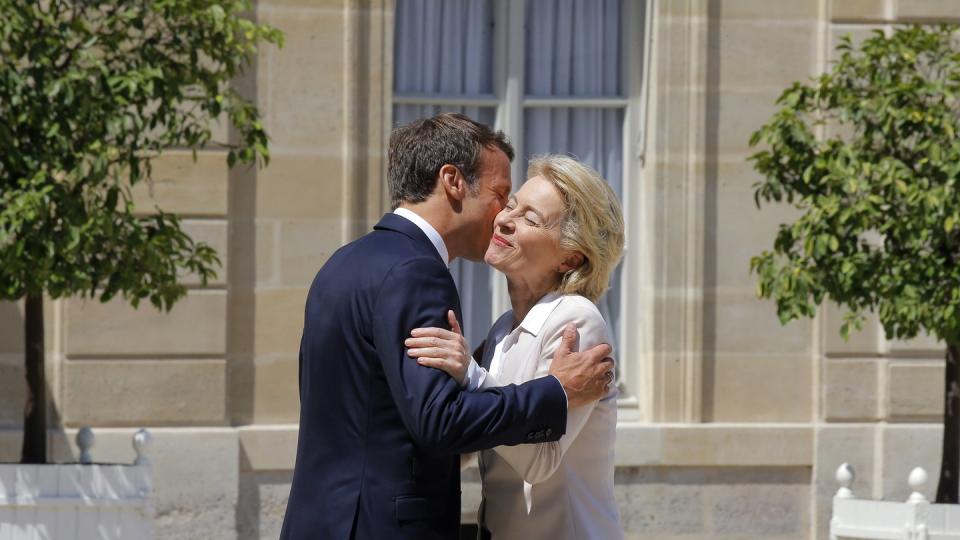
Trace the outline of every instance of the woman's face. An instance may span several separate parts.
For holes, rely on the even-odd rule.
[[[567,262],[571,254],[559,248],[560,230],[564,207],[560,192],[552,183],[540,176],[529,179],[515,195],[511,196],[506,206],[495,218],[493,234],[484,258],[487,263],[510,277],[516,277],[535,284],[558,283],[563,272],[569,269]]]

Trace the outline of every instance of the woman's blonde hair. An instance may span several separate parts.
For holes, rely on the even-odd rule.
[[[624,243],[624,223],[621,205],[617,196],[597,171],[568,156],[548,154],[532,158],[528,166],[527,178],[538,176],[543,177],[557,188],[564,200],[565,210],[560,229],[560,247],[565,250],[577,251],[583,254],[584,260],[582,265],[565,273],[558,288],[558,292],[581,294],[596,303],[609,286],[610,276],[622,257]]]

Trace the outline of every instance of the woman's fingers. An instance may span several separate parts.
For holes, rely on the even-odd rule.
[[[437,358],[443,358],[448,359],[451,355],[450,351],[441,348],[429,347],[424,348],[412,348],[407,351],[408,356],[416,358],[432,357]]]
[[[458,341],[444,339],[437,337],[415,337],[413,338],[408,338],[404,341],[404,345],[408,348],[419,348],[430,347],[454,350],[459,350],[460,346]]]
[[[419,338],[420,337],[435,337],[448,340],[455,340],[460,334],[445,329],[433,327],[428,327],[426,328],[416,328],[411,331],[411,336]]]
[[[460,325],[453,310],[448,310],[448,320],[451,326],[451,330],[455,333],[462,336],[463,333]]]

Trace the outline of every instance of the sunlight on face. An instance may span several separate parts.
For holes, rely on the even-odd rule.
[[[511,278],[538,283],[559,283],[561,273],[558,268],[569,254],[560,248],[560,228],[564,210],[564,203],[560,193],[554,185],[541,176],[530,178],[495,218],[493,232],[484,260]]]

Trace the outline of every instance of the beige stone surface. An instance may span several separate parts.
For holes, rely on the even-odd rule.
[[[758,280],[757,275],[750,272],[750,259],[772,249],[780,224],[790,224],[797,219],[800,212],[784,204],[766,203],[758,210],[754,198],[754,191],[752,184],[760,180],[759,175],[753,172],[747,163],[741,165],[723,164],[718,167],[716,193],[707,200],[714,205],[707,213],[715,218],[712,223],[707,222],[705,238],[708,254],[704,264],[705,274],[714,276],[712,281],[716,287],[754,293]]]
[[[279,539],[292,481],[292,473],[288,471],[279,472],[269,471],[270,472],[241,473],[239,487],[237,515],[237,540]]]
[[[814,519],[811,525],[816,538],[822,540],[829,538],[829,523],[832,513],[832,499],[839,486],[835,480],[836,471],[841,464],[848,463],[853,467],[855,474],[853,489],[856,496],[864,498],[877,498],[881,487],[874,482],[874,466],[880,459],[876,445],[877,435],[879,428],[877,424],[822,424],[817,426],[815,438],[815,458],[813,472],[813,508]]]
[[[751,135],[765,124],[778,109],[775,103],[783,88],[764,90],[729,90],[724,87],[715,102],[715,108],[711,108],[706,111],[708,125],[717,133],[715,148],[718,154],[728,157],[745,158],[758,150],[749,148],[749,142]]]
[[[942,447],[942,424],[888,424],[881,427],[881,449],[882,461],[880,465],[880,471],[882,479],[882,487],[879,494],[883,499],[905,501],[912,491],[907,481],[910,473],[915,467],[923,467],[928,473],[930,479],[920,491],[930,500],[934,500],[940,470]]]
[[[704,409],[707,420],[721,422],[809,422],[813,415],[812,397],[813,393],[813,361],[810,356],[790,354],[785,351],[781,354],[769,353],[757,354],[717,353],[713,359],[712,377],[704,380],[704,386],[713,385],[705,397]]]
[[[0,304],[0,353],[22,353],[24,350],[24,333],[23,326],[24,322],[23,303],[21,302],[2,301]]]
[[[27,391],[24,366],[23,368],[22,358],[20,364],[10,364],[4,363],[0,364],[0,428],[18,427],[23,425],[23,414],[26,401]],[[0,452],[0,461],[4,460]]]
[[[269,425],[262,423],[258,425],[245,426],[238,428],[241,448],[241,466],[243,471],[287,471],[292,470],[295,462],[298,433],[298,424]]]
[[[252,371],[247,370],[247,374],[252,374],[252,393],[244,398],[252,401],[250,408],[252,415],[251,421],[255,423],[296,423],[299,419],[299,364],[297,355],[277,358],[261,357],[256,360]]]
[[[725,0],[719,3],[719,17],[724,20],[731,19],[743,19],[761,22],[780,22],[784,21],[811,22],[816,20],[819,16],[819,9],[818,2],[809,0],[798,0],[786,2],[773,2],[762,0]]]
[[[343,9],[274,8],[262,5],[258,11],[262,22],[272,25],[287,34],[283,50],[270,48],[266,54],[268,60],[260,66],[261,74],[269,77],[265,107],[264,125],[271,138],[271,148],[281,151],[316,152],[330,156],[338,155],[342,149],[343,119],[342,98],[345,27]]]
[[[229,253],[228,246],[228,226],[225,220],[217,219],[205,220],[189,219],[182,222],[182,229],[196,242],[203,242],[215,249],[221,262],[220,266],[216,268],[217,276],[207,282],[207,286],[221,286],[226,284],[228,278],[227,273]],[[183,278],[183,283],[190,285],[200,285],[201,281],[196,273],[188,273]]]
[[[960,20],[960,10],[954,0],[890,0],[896,2],[896,14],[898,22],[955,22]]]
[[[714,310],[715,351],[719,354],[728,353],[748,353],[752,354],[769,353],[769,356],[810,354],[812,347],[812,322],[808,319],[794,320],[783,326],[779,321],[774,301],[755,297],[755,290],[751,289],[728,292],[722,290],[717,292],[713,298],[706,301],[716,303],[708,308]]]
[[[63,411],[64,424],[71,426],[114,426],[223,424],[225,420],[226,394],[226,370],[224,360],[115,360],[99,361],[91,360],[67,361],[64,366]]]
[[[719,66],[719,84],[724,91],[743,89],[748,91],[769,88],[779,93],[795,81],[807,81],[815,72],[817,50],[815,46],[817,36],[815,19],[811,18],[799,23],[784,24],[774,13],[771,18],[748,21],[721,19],[717,44],[720,50],[712,52]],[[768,3],[773,9],[777,10],[785,3]],[[808,6],[812,2],[791,2]]]
[[[869,313],[863,322],[860,332],[852,328],[847,340],[840,335],[840,329],[843,322],[843,316],[847,310],[838,306],[834,303],[828,301],[821,306],[822,334],[824,352],[828,355],[876,355],[880,353],[883,334],[877,316]]]
[[[691,539],[745,539],[749,538],[806,539],[808,526],[809,470],[802,468],[733,468],[680,468],[659,469],[638,468],[617,470],[615,494],[621,508],[621,516],[626,538]]]
[[[226,293],[221,291],[191,291],[173,307],[170,313],[160,312],[146,301],[136,310],[116,299],[104,304],[96,300],[72,299],[66,302],[66,350],[68,354],[85,356],[138,354],[151,355],[194,355],[198,354],[223,355],[225,348]]]
[[[824,419],[828,421],[874,421],[880,417],[879,407],[882,396],[879,389],[880,371],[886,368],[886,362],[878,359],[834,359],[826,358],[823,365],[822,398]]]
[[[258,171],[256,193],[256,216],[261,219],[271,218],[290,219],[340,219],[344,214],[342,188],[342,158],[336,155],[285,154],[274,155],[269,167]],[[338,231],[329,231],[330,236],[339,236]]]
[[[299,220],[285,220],[280,226],[280,262],[281,282],[282,286],[308,288],[316,274],[332,253],[344,245],[337,233],[340,223],[338,218],[331,219]]]
[[[298,354],[300,341],[302,336],[304,312],[307,288],[290,288],[288,289],[268,289],[256,290],[254,298],[254,345],[253,352],[259,357],[263,355],[279,355],[294,356]]]
[[[924,333],[912,339],[890,339],[886,340],[886,349],[892,357],[914,357],[918,356],[938,358],[945,356],[945,344],[933,336]]]
[[[894,0],[828,0],[830,20],[857,21],[867,22],[885,20],[889,20],[893,10],[888,8],[893,6]]]
[[[768,426],[753,428],[707,424],[703,425],[674,425],[665,429],[661,435],[661,464],[672,466],[748,466],[761,460],[765,466],[809,465],[813,452],[813,431],[807,426]]]
[[[153,161],[152,181],[138,183],[133,189],[134,202],[138,212],[151,213],[157,207],[166,212],[188,215],[222,216],[227,214],[227,184],[228,170],[225,151],[208,151],[198,152],[196,162],[193,161],[191,153],[186,151],[170,151]]]
[[[894,361],[890,363],[887,379],[889,386],[887,398],[887,415],[892,418],[904,418],[919,417],[935,420],[942,419],[944,411],[944,393],[945,361]]]

